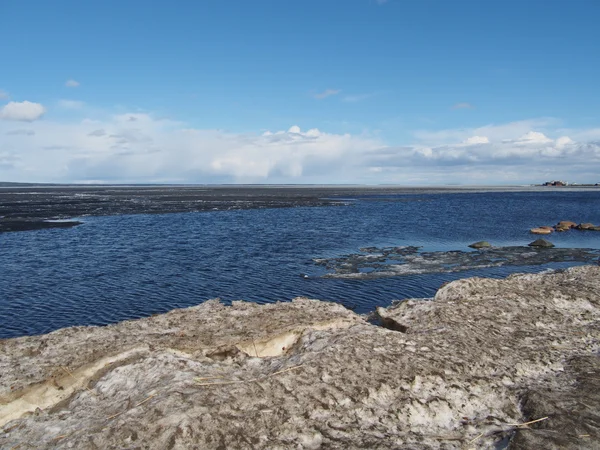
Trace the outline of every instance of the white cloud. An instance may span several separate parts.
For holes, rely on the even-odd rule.
[[[535,145],[549,143],[554,142],[542,133],[541,132],[529,131],[522,136],[517,139],[513,140],[505,140],[505,142],[516,144],[530,144]]]
[[[62,99],[63,100],[59,100],[58,105],[62,108],[67,109],[71,109],[75,110],[82,109],[85,105],[85,103],[81,101],[74,100],[70,100]]]
[[[575,144],[574,143],[574,141],[570,138],[567,136],[562,136],[556,140],[556,147],[560,149],[562,149],[569,145]]]
[[[323,99],[332,96],[337,95],[342,91],[338,89],[327,89],[324,91],[319,93],[315,93],[311,96],[316,99]]]
[[[555,179],[596,182],[600,167],[600,145],[597,139],[581,140],[576,136],[596,136],[594,129],[567,133],[557,128],[556,121],[543,119],[456,130],[420,131],[407,146],[390,146],[377,136],[329,133],[315,128],[304,130],[296,124],[285,130],[273,130],[254,133],[234,133],[217,130],[192,128],[188,124],[140,113],[127,113],[108,117],[102,120],[40,121],[32,123],[26,132],[18,132],[7,122],[0,122],[0,154],[2,158],[0,179],[12,181],[194,182],[207,183],[240,182],[282,183],[354,183],[439,184],[532,183]]]
[[[5,91],[0,89],[0,100],[4,100],[9,98],[9,94]]]
[[[70,79],[66,81],[65,84],[66,87],[79,87],[80,85],[81,84],[77,81],[73,79]]]
[[[36,120],[43,116],[46,110],[42,104],[26,101],[21,102],[10,102],[2,107],[0,110],[0,119],[6,120],[31,122]]]
[[[464,141],[464,144],[469,145],[486,144],[490,143],[490,141],[488,137],[484,136],[473,136],[468,138]]]

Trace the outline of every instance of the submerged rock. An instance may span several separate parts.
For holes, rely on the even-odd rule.
[[[492,246],[489,242],[485,241],[479,241],[469,245],[468,247],[476,249],[487,248],[491,248]]]
[[[600,394],[595,379],[599,374],[600,267],[586,266],[551,274],[515,275],[504,280],[473,278],[452,282],[440,289],[432,301],[408,300],[379,312],[382,316],[403,327],[400,332],[369,324],[361,317],[336,304],[305,299],[269,305],[235,302],[229,308],[215,301],[153,317],[102,327],[73,327],[43,335],[0,341],[0,448],[258,448],[492,449],[505,439],[513,439],[508,448],[567,448],[594,449],[600,438],[597,416]],[[545,417],[549,418],[524,427],[516,425]]]
[[[335,258],[323,258],[313,260],[317,264],[326,267],[330,272],[322,276],[328,278],[369,279],[429,273],[450,273],[476,269],[507,266],[526,266],[541,265],[560,262],[580,263],[597,261],[600,256],[600,250],[596,249],[566,248],[554,248],[549,247],[524,246],[514,247],[495,247],[485,248],[485,251],[455,251],[423,252],[417,247],[398,247],[394,249],[379,249],[372,247],[367,254],[362,253],[346,255]],[[546,245],[543,240],[537,240],[535,245]]]
[[[538,239],[527,245],[531,247],[546,248],[550,248],[554,247],[554,244],[544,239]]]

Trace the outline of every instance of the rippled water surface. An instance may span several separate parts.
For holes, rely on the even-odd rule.
[[[42,333],[72,325],[97,325],[146,316],[200,303],[209,298],[219,297],[225,301],[241,299],[262,303],[289,300],[299,295],[339,302],[361,313],[406,297],[430,297],[446,281],[473,275],[501,277],[513,272],[533,271],[569,266],[565,263],[542,266],[499,267],[454,273],[412,275],[370,280],[321,279],[326,269],[313,263],[313,258],[328,258],[356,252],[359,247],[416,245],[428,250],[468,250],[467,244],[485,239],[496,245],[525,245],[534,239],[527,229],[541,225],[552,225],[561,220],[600,223],[600,192],[584,192],[464,193],[419,195],[367,196],[350,199],[348,207],[314,207],[149,215],[86,217],[82,226],[64,230],[45,230],[0,234],[0,338]],[[557,232],[548,238],[559,247],[577,247],[600,248],[600,232]]]

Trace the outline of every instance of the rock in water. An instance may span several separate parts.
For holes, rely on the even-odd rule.
[[[533,234],[545,235],[550,234],[553,232],[553,228],[545,226],[541,226],[543,227],[539,227],[531,229],[530,232]]]
[[[550,248],[554,247],[554,244],[544,239],[538,239],[528,244],[531,247]]]
[[[489,242],[485,241],[479,241],[469,245],[468,247],[476,249],[487,248],[491,248],[492,246]]]
[[[556,226],[556,228],[563,228],[568,229],[575,228],[577,225],[577,223],[570,221],[560,221]]]
[[[594,230],[594,228],[596,228],[594,224],[590,223],[582,223],[578,225],[575,227],[579,230]]]
[[[580,266],[556,273],[513,275],[504,280],[471,278],[448,283],[429,301],[412,299],[378,312],[392,329],[375,326],[338,304],[307,299],[264,305],[234,301],[230,307],[214,301],[152,317],[101,327],[73,327],[42,335],[0,340],[0,448],[47,448],[100,449],[114,448],[287,449],[467,449],[501,449],[501,441],[512,438],[511,449],[599,449],[600,359],[598,355],[600,312],[600,266]],[[547,417],[523,429],[513,425]]]

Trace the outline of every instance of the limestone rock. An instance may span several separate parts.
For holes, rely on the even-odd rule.
[[[597,448],[600,436],[597,414],[600,391],[595,385],[600,369],[598,362],[600,307],[600,266],[582,266],[550,274],[513,275],[504,280],[473,278],[451,282],[440,289],[433,300],[407,300],[379,312],[404,328],[404,333],[376,326],[337,304],[306,299],[267,305],[235,302],[229,308],[216,301],[144,319],[102,327],[73,327],[48,334],[0,341],[0,448],[119,448],[178,449],[191,448],[298,449],[319,448],[494,449],[502,439],[512,439],[512,448]],[[522,431],[513,425],[540,418],[540,413],[553,416]]]

